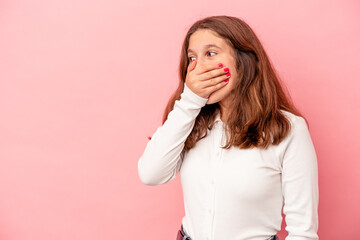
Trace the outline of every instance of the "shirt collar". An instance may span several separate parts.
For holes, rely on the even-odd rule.
[[[217,123],[217,122],[222,123],[223,123],[220,117],[220,110],[216,115],[214,122]]]

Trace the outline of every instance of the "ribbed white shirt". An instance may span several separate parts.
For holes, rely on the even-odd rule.
[[[151,185],[164,184],[174,179],[179,172],[184,199],[185,216],[181,219],[185,231],[194,240],[264,240],[281,230],[282,216],[282,210],[285,215],[286,228],[288,235],[285,240],[318,240],[318,205],[319,199],[317,158],[311,137],[304,119],[287,111],[281,110],[290,120],[292,125],[291,133],[277,146],[271,145],[267,150],[258,148],[248,149],[241,149],[233,147],[226,149],[221,149],[225,142],[224,124],[218,113],[215,127],[188,152],[183,151],[184,143],[194,126],[195,120],[202,107],[206,105],[207,99],[199,96],[193,92],[185,85],[180,100],[176,100],[173,108],[164,124],[158,128],[152,136],[138,162],[138,171],[139,177],[144,184]]]

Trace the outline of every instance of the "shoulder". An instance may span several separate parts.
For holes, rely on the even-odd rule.
[[[305,119],[302,117],[294,114],[294,113],[281,109],[280,111],[283,115],[284,116],[288,119],[291,125],[292,130],[294,130],[294,128],[299,127],[299,125],[303,127],[303,126],[307,126]]]
[[[304,119],[300,116],[296,115],[291,112],[281,109],[280,108],[280,112],[286,117],[288,118],[286,119],[289,119],[291,123],[293,123],[297,120],[301,118],[302,119]]]
[[[304,118],[300,116],[294,114],[287,111],[282,110],[283,114],[290,120],[291,128],[289,133],[282,141],[278,146],[276,150],[279,157],[280,155],[281,162],[288,161],[292,158],[296,158],[296,156],[311,156],[308,154],[313,154],[314,149],[310,133],[306,122]]]
[[[284,144],[288,143],[290,141],[294,138],[302,137],[306,137],[306,135],[309,135],[309,131],[308,126],[306,120],[302,117],[294,114],[288,111],[284,110],[280,110],[285,117],[289,120],[290,124],[290,131],[286,138],[283,140]]]

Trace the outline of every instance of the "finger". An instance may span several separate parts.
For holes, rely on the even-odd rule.
[[[229,81],[225,82],[227,81],[222,80],[216,84],[212,85],[209,85],[211,86],[205,88],[206,91],[210,94],[211,94],[216,91],[220,89],[226,85],[227,85]]]
[[[223,64],[222,63],[218,63],[216,64],[212,64],[202,65],[198,67],[196,71],[197,71],[196,74],[200,74],[199,75],[210,71],[215,69],[219,69],[223,68]]]
[[[203,73],[200,78],[202,80],[207,80],[221,76],[227,75],[226,76],[230,75],[229,70],[229,68],[225,67],[227,68],[222,68],[216,69]]]
[[[225,81],[225,80],[229,80],[230,76],[230,73],[226,73],[228,74],[223,74],[217,77],[212,78],[202,82],[205,84],[203,85],[206,89],[206,87],[210,87],[218,84]]]

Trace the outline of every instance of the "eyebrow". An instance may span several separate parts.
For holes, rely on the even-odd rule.
[[[204,48],[216,47],[214,48],[223,49],[218,46],[214,44],[208,44],[204,46],[206,47]],[[188,53],[193,52],[195,52],[191,49],[188,49]]]

